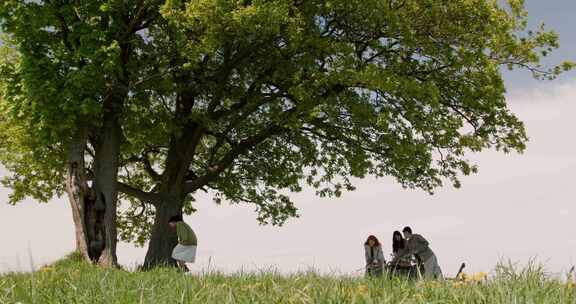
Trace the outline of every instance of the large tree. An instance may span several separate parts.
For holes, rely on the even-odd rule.
[[[526,15],[521,1],[511,1],[506,9],[490,1],[206,1],[168,1],[161,11],[167,24],[151,32],[152,40],[166,57],[164,61],[172,72],[165,78],[173,86],[166,91],[156,90],[157,98],[167,105],[152,115],[167,123],[164,136],[149,136],[161,141],[149,141],[131,159],[140,163],[143,174],[132,179],[122,174],[120,191],[154,205],[155,220],[146,223],[140,216],[138,227],[151,228],[150,244],[145,263],[151,265],[168,261],[175,240],[165,224],[169,216],[184,209],[191,211],[190,198],[198,189],[211,189],[217,202],[224,199],[233,203],[247,202],[255,205],[262,223],[280,224],[297,211],[285,191],[298,191],[306,184],[317,189],[320,196],[340,195],[341,191],[354,189],[350,177],[393,175],[405,187],[423,189],[430,192],[447,180],[458,186],[458,173],[469,174],[477,169],[465,159],[465,153],[493,147],[502,151],[523,150],[527,139],[522,124],[506,107],[501,66],[528,68],[538,78],[551,78],[573,65],[567,64],[548,70],[540,68],[539,59],[557,45],[557,35],[543,30],[525,33]],[[146,128],[158,132],[163,128]]]
[[[405,187],[423,189],[430,192],[447,180],[459,187],[459,176],[477,170],[465,157],[466,152],[494,148],[505,151],[524,149],[527,138],[522,123],[507,109],[501,66],[526,68],[538,78],[552,78],[573,65],[568,63],[549,69],[540,68],[539,60],[558,44],[556,34],[545,30],[525,31],[526,15],[521,1],[509,1],[508,7],[501,7],[494,1],[479,0],[467,1],[412,0],[316,1],[277,0],[273,1],[165,1],[155,21],[149,24],[143,39],[147,47],[136,53],[147,57],[146,66],[135,79],[145,78],[141,73],[152,75],[154,82],[141,87],[129,87],[121,116],[123,147],[119,153],[117,186],[123,201],[129,202],[119,219],[122,239],[150,242],[145,264],[149,266],[171,262],[170,252],[176,241],[175,234],[167,230],[167,217],[180,212],[193,212],[193,196],[199,189],[211,192],[217,202],[250,203],[254,205],[261,223],[281,224],[297,212],[287,192],[301,190],[304,185],[315,188],[319,196],[339,196],[343,190],[353,190],[352,179],[368,176],[393,176]],[[23,194],[56,188],[60,180],[42,189],[48,176],[41,176],[35,187],[24,186]],[[5,88],[19,88],[20,79],[4,83]],[[22,163],[5,157],[17,173]],[[2,96],[16,104],[12,94],[6,89]],[[23,150],[12,149],[4,155],[23,155]],[[54,162],[47,147],[44,156]],[[10,119],[19,131],[22,125]],[[43,166],[41,156],[35,166]]]
[[[12,174],[4,180],[4,184],[15,189],[10,201],[17,202],[27,195],[43,201],[67,191],[71,205],[76,232],[77,249],[88,259],[106,265],[116,265],[117,172],[122,132],[121,123],[123,109],[130,98],[131,86],[141,80],[147,58],[144,30],[158,14],[158,1],[93,1],[77,2],[54,0],[39,1],[4,1],[0,7],[1,26],[6,33],[0,68],[2,80],[0,87],[2,94],[0,108],[4,119],[0,123],[3,129],[0,158]]]

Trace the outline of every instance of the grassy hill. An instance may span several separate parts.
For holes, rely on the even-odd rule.
[[[312,273],[284,276],[272,273],[225,275],[214,273],[199,276],[183,274],[172,269],[158,269],[147,272],[130,272],[117,269],[101,269],[81,261],[76,257],[72,256],[32,273],[14,273],[0,276],[0,303],[211,303],[508,303],[576,303],[576,289],[573,282],[566,282],[547,277],[539,267],[531,267],[517,271],[504,267],[498,267],[494,273],[486,278],[484,274],[470,275],[460,281],[407,281],[397,278],[373,279],[322,276]]]

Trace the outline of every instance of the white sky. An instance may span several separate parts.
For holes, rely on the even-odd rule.
[[[510,106],[526,124],[531,141],[524,155],[506,155],[490,151],[472,156],[480,166],[479,174],[463,179],[463,188],[458,190],[447,187],[430,196],[420,191],[404,190],[391,179],[366,179],[357,182],[358,190],[335,200],[319,199],[309,191],[294,196],[302,218],[290,220],[284,227],[264,227],[257,224],[254,213],[249,206],[215,206],[208,197],[201,197],[197,203],[198,213],[186,219],[199,235],[199,256],[196,271],[209,266],[230,272],[246,269],[265,269],[269,265],[287,273],[314,267],[323,272],[354,273],[363,266],[363,242],[368,234],[376,234],[384,244],[386,255],[390,253],[392,231],[410,225],[429,240],[445,273],[452,277],[462,261],[467,263],[467,271],[485,271],[493,269],[497,261],[509,259],[523,264],[534,257],[552,272],[564,271],[576,263],[576,237],[574,225],[576,210],[576,189],[574,185],[576,170],[576,89],[576,71],[565,73],[558,82],[540,83],[530,79],[527,71],[504,73],[508,83],[513,89],[509,96]],[[0,272],[23,270],[53,261],[74,250],[74,234],[70,208],[66,199],[59,199],[47,204],[26,201],[14,207],[5,204],[9,190],[0,187]],[[549,60],[554,63],[566,59],[574,59],[576,44],[573,34],[575,2],[571,0],[527,0],[531,28],[543,21],[561,35],[561,47]],[[122,264],[132,266],[142,262],[146,250],[121,243],[117,255]],[[0,177],[7,173],[0,167]]]
[[[479,174],[463,179],[463,189],[443,188],[434,197],[417,190],[404,190],[391,179],[365,179],[357,182],[358,189],[338,199],[321,199],[306,191],[293,196],[300,210],[301,218],[289,220],[284,227],[264,227],[257,224],[251,206],[215,206],[208,197],[200,197],[197,203],[198,213],[185,219],[197,232],[199,239],[199,256],[196,271],[210,266],[229,272],[262,269],[272,266],[283,272],[292,272],[313,267],[323,272],[352,273],[363,266],[363,242],[368,234],[376,234],[383,243],[386,256],[391,252],[391,233],[408,225],[428,239],[446,275],[453,276],[461,262],[467,262],[467,271],[489,271],[502,259],[524,263],[534,257],[552,272],[564,271],[576,263],[576,238],[574,226],[576,211],[574,177],[576,170],[576,139],[574,135],[576,108],[576,78],[558,83],[543,83],[540,88],[518,90],[509,94],[509,105],[525,123],[531,140],[524,155],[506,155],[489,150],[473,157],[480,167]],[[0,271],[29,270],[30,266],[50,262],[74,249],[74,235],[70,209],[66,198],[42,205],[27,200],[15,207],[5,204],[9,190],[0,188]],[[142,262],[146,250],[120,244],[117,254],[121,263],[132,266]]]

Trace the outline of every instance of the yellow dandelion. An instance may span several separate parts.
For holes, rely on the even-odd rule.
[[[571,276],[568,280],[566,284],[567,286],[572,288],[576,288],[576,280]]]
[[[40,272],[50,272],[54,270],[53,267],[48,266],[44,266],[40,268],[39,271]]]
[[[472,281],[476,282],[480,282],[484,281],[487,277],[487,273],[483,272],[479,272],[479,273],[474,274],[471,279]]]
[[[470,275],[468,275],[464,273],[459,274],[456,280],[461,281],[467,283],[479,283],[484,282],[487,278],[488,274],[485,272],[481,272]]]
[[[429,287],[435,288],[440,286],[442,284],[438,281],[428,281],[426,285]]]
[[[454,281],[452,284],[453,287],[461,287],[466,284],[462,281]]]
[[[575,267],[572,267],[569,272],[568,275],[567,286],[570,287],[576,288],[576,276]]]
[[[364,294],[368,293],[369,289],[367,285],[359,285],[357,289],[357,293]]]

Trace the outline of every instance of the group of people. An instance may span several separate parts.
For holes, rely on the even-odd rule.
[[[443,276],[435,254],[429,247],[429,243],[425,238],[418,234],[413,233],[411,227],[404,227],[402,231],[403,235],[398,231],[394,231],[392,241],[392,259],[388,264],[385,260],[381,244],[375,235],[370,235],[364,243],[366,264],[366,275],[371,277],[374,276],[381,276],[385,269],[394,272],[407,272],[408,275],[417,273],[417,277],[422,276],[427,279],[441,279]],[[174,248],[172,254],[172,258],[177,261],[180,268],[185,271],[189,271],[185,263],[192,263],[195,261],[197,246],[197,239],[196,235],[190,226],[183,221],[182,215],[175,215],[170,218],[168,224],[171,229],[176,231],[178,239],[178,243]]]
[[[429,246],[429,242],[419,234],[413,233],[411,228],[407,226],[402,229],[403,236],[399,231],[394,231],[392,239],[392,259],[388,264],[385,260],[381,244],[377,238],[373,235],[369,236],[364,244],[366,264],[366,275],[371,277],[374,276],[381,276],[386,268],[391,271],[405,272],[404,271],[415,273],[418,277],[423,277],[427,279],[439,279],[443,278],[442,272],[438,263],[436,256]]]

